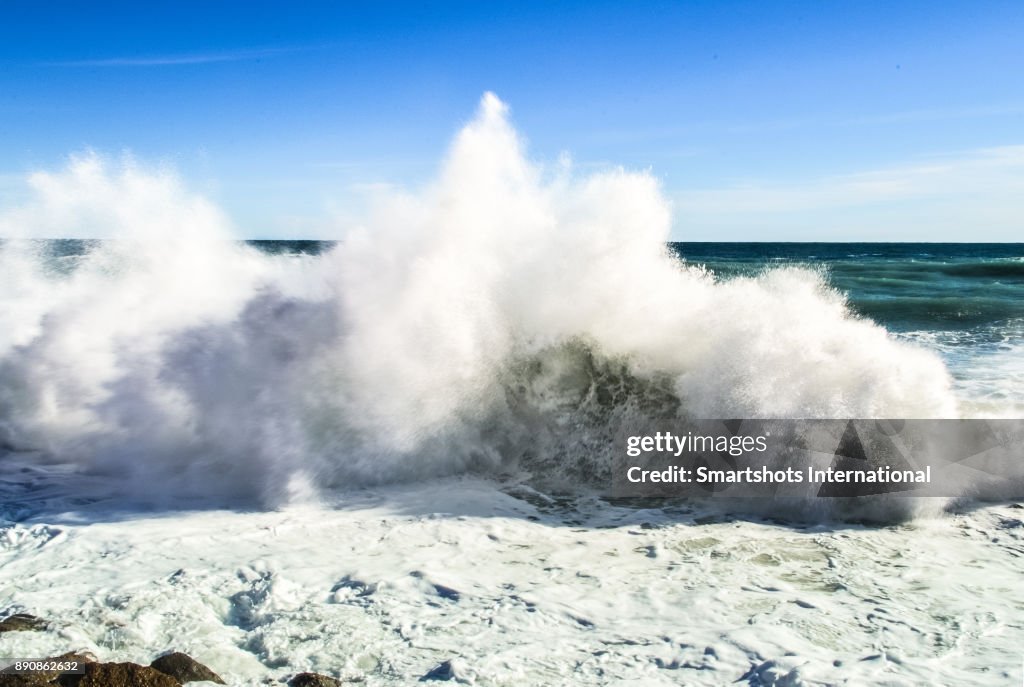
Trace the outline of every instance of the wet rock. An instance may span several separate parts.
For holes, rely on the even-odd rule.
[[[180,687],[181,683],[176,679],[151,667],[139,665],[134,663],[95,663],[86,665],[85,674],[80,676],[80,680],[68,683],[69,687]]]
[[[225,684],[223,679],[207,667],[181,652],[174,652],[160,657],[153,661],[149,666],[176,679],[181,683],[200,681],[209,681],[221,684]]]
[[[38,631],[43,630],[47,627],[48,623],[44,620],[32,615],[23,613],[18,613],[10,616],[0,621],[0,632],[19,631]]]
[[[802,679],[797,668],[787,670],[774,660],[768,660],[758,665],[754,665],[742,676],[736,682],[746,681],[750,687],[804,687],[806,684]]]
[[[0,675],[0,687],[45,687],[60,684],[55,681],[59,673],[49,672],[44,673],[42,672],[23,675],[21,674],[8,674],[5,669]]]
[[[44,674],[18,675],[0,674],[0,687],[47,687],[59,685],[53,678]]]
[[[337,679],[315,673],[304,672],[296,675],[288,682],[289,687],[341,687],[342,683]]]
[[[452,680],[454,676],[454,671],[451,661],[445,661],[428,672],[420,678],[419,682],[432,681],[445,681]]]
[[[0,672],[0,687],[46,687],[50,686],[73,687],[82,679],[82,674],[63,673],[57,670],[35,672],[28,674],[16,674],[8,673],[5,665],[0,667],[5,669]],[[68,652],[59,656],[44,658],[40,662],[49,663],[57,663],[76,662],[80,664],[96,663],[96,657],[89,652],[81,652]]]

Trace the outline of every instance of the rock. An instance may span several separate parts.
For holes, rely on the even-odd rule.
[[[0,632],[19,631],[37,631],[44,630],[49,623],[35,616],[29,614],[19,613],[10,616],[0,621]]]
[[[776,661],[768,660],[759,665],[755,665],[735,682],[740,682],[746,680],[749,687],[806,687],[806,683],[800,676],[799,669],[795,667],[788,671]]]
[[[288,682],[289,687],[341,687],[342,683],[337,679],[315,673],[304,672],[296,675]]]
[[[84,673],[62,673],[58,671],[51,671],[20,675],[0,674],[0,687],[181,687],[181,683],[173,677],[151,668],[131,663],[98,663],[94,655],[86,651],[64,653],[59,656],[43,659],[50,662],[76,661],[83,665]]]
[[[50,685],[74,685],[82,676],[78,674],[65,674],[59,671],[42,671],[29,674],[14,674],[6,672],[6,666],[0,666],[0,687],[40,687]],[[61,662],[76,661],[81,664],[96,662],[96,658],[92,653],[84,652],[68,652],[59,656],[42,659],[43,662]]]
[[[79,676],[80,680],[67,683],[76,687],[180,687],[181,683],[176,679],[151,667],[125,662],[127,663],[93,663],[85,665],[85,675]]]
[[[29,675],[0,674],[0,687],[47,687],[59,685],[54,679],[53,675],[37,673]]]
[[[419,682],[430,681],[448,681],[453,679],[454,675],[453,667],[451,661],[445,661],[428,672],[420,678]]]
[[[153,661],[149,666],[184,683],[198,681],[209,681],[221,684],[225,684],[223,679],[207,667],[181,652],[174,652],[160,657]]]

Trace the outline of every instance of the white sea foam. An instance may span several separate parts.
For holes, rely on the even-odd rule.
[[[940,353],[954,372],[954,391],[963,401],[960,405],[961,414],[968,417],[1003,418],[1024,418],[1024,320],[1011,320],[966,331],[946,331],[924,330],[907,332],[900,336]]]
[[[1019,646],[1024,590],[1020,583],[1021,511],[1003,506],[892,527],[833,526],[785,527],[757,520],[710,518],[699,510],[618,508],[583,498],[571,508],[537,507],[499,492],[490,481],[454,478],[411,485],[389,485],[349,495],[333,509],[272,512],[209,511],[124,519],[86,510],[88,523],[0,523],[0,612],[31,612],[52,622],[48,632],[0,632],[0,656],[44,657],[84,648],[104,660],[147,662],[169,649],[183,651],[206,663],[235,687],[282,684],[290,674],[310,669],[371,687],[409,686],[448,660],[456,667],[456,683],[490,687],[517,685],[831,685],[1010,684],[1020,678]]]
[[[416,191],[381,195],[363,224],[353,228],[336,248],[318,257],[271,257],[238,243],[225,215],[170,174],[88,155],[74,159],[64,171],[31,176],[31,201],[0,216],[0,233],[8,237],[105,236],[72,270],[54,270],[36,244],[12,241],[0,253],[0,438],[16,448],[44,450],[48,458],[170,489],[224,498],[243,495],[275,503],[309,491],[304,484],[343,485],[445,475],[468,469],[596,469],[615,451],[609,440],[616,425],[640,417],[953,417],[959,412],[949,376],[939,357],[851,314],[841,297],[810,269],[782,268],[724,282],[667,254],[671,210],[653,175],[616,170],[586,175],[530,162],[503,103],[488,93],[475,120],[458,135],[434,182]]]

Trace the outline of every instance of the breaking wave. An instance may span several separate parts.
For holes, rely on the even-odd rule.
[[[954,417],[959,413],[948,372],[938,357],[851,313],[843,297],[813,270],[788,266],[725,280],[669,254],[670,206],[652,175],[615,169],[581,176],[564,164],[553,169],[530,161],[501,101],[488,93],[476,118],[458,134],[435,180],[421,189],[379,196],[362,225],[350,229],[338,244],[319,255],[269,255],[239,241],[227,218],[208,201],[190,191],[171,173],[89,156],[73,159],[64,171],[31,176],[29,203],[0,215],[0,235],[10,238],[0,250],[0,441],[9,449],[32,452],[32,461],[70,462],[85,471],[218,499],[240,496],[276,506],[319,488],[418,479],[473,470],[491,473],[524,470],[586,480],[604,471],[616,449],[611,440],[622,423],[678,417]],[[29,237],[112,236],[90,244],[84,255],[63,256]]]

